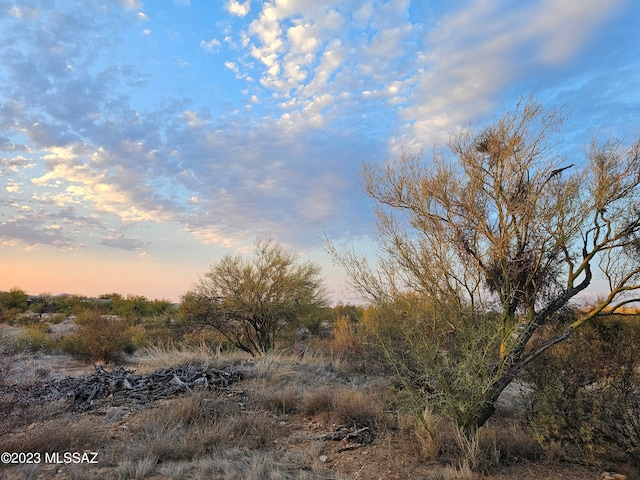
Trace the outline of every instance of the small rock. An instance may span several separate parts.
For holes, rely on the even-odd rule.
[[[328,461],[328,456],[326,455],[321,455],[319,458],[319,460],[323,463],[327,463]]]

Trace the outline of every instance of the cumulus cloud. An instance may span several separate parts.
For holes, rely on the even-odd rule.
[[[250,1],[241,2],[233,0],[229,0],[227,3],[227,11],[231,14],[241,17],[246,16],[250,11]]]

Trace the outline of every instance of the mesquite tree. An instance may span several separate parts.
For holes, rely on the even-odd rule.
[[[192,290],[182,295],[181,312],[186,321],[193,324],[208,325],[217,331],[238,348],[254,356],[265,353],[273,349],[280,334],[312,310],[326,305],[324,289],[319,267],[311,262],[300,262],[294,254],[285,251],[283,247],[271,239],[256,242],[252,257],[240,255],[227,255],[213,265]]]
[[[436,152],[429,162],[419,156],[403,155],[384,164],[365,164],[362,176],[364,190],[376,203],[381,253],[375,267],[356,251],[339,249],[328,242],[328,249],[345,269],[355,287],[378,307],[382,343],[390,362],[411,388],[422,393],[432,408],[452,416],[468,433],[478,430],[493,413],[498,396],[530,361],[569,337],[574,330],[596,316],[612,314],[639,297],[640,282],[640,141],[627,146],[614,139],[604,143],[592,142],[583,165],[571,164],[560,154],[559,129],[563,120],[562,111],[546,109],[531,97],[487,127],[477,130],[467,129],[450,138],[448,154]],[[600,297],[588,307],[568,309],[591,287]],[[593,286],[595,273],[606,281]],[[552,334],[536,335],[552,326]]]

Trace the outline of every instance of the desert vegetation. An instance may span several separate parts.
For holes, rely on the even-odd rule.
[[[0,452],[97,452],[98,464],[36,463],[0,465],[2,478],[235,479],[541,479],[638,478],[640,466],[640,315],[634,304],[640,284],[639,243],[640,143],[625,146],[617,140],[591,144],[584,170],[565,163],[555,136],[562,122],[561,111],[547,110],[529,98],[487,128],[464,131],[450,141],[450,157],[441,152],[428,161],[409,153],[382,165],[365,165],[362,178],[365,191],[377,204],[381,256],[373,263],[354,251],[327,242],[327,247],[364,299],[361,305],[328,305],[318,265],[301,261],[273,239],[258,240],[252,253],[221,258],[181,300],[180,304],[112,293],[97,297],[30,295],[18,288],[0,294]],[[177,372],[213,370],[232,374],[234,383],[213,383],[202,377],[184,381]],[[142,395],[146,383],[161,377],[172,386],[166,394]],[[586,297],[596,273],[604,278],[605,293]],[[88,376],[110,372],[100,389],[86,388]],[[141,375],[125,377],[123,366]]]

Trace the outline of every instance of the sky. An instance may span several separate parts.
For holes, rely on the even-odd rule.
[[[463,126],[491,121],[532,92],[551,106],[565,106],[570,115],[562,130],[567,154],[580,155],[593,136],[603,139],[613,135],[629,141],[640,133],[640,2],[629,0],[366,0],[250,0],[0,0],[0,291],[18,287],[31,294],[63,292],[90,296],[113,292],[177,301],[222,255],[250,252],[256,238],[272,237],[301,258],[320,264],[333,301],[353,300],[342,273],[324,250],[323,239],[367,249],[376,233],[373,207],[362,191],[358,178],[363,162],[381,162],[405,151],[418,152],[446,142],[450,133]]]

